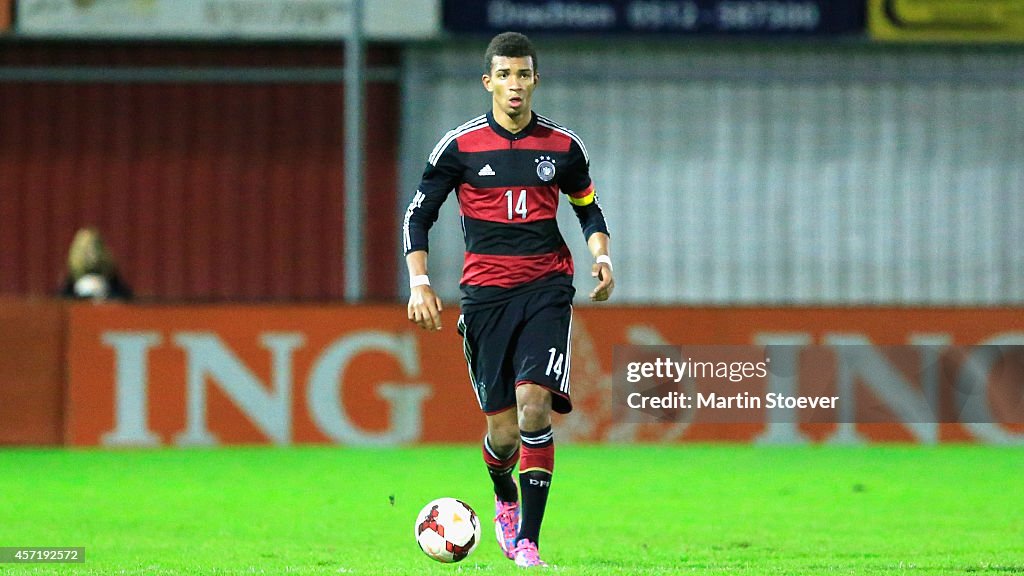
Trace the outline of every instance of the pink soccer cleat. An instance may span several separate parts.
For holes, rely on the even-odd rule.
[[[496,536],[501,549],[507,558],[511,559],[515,559],[515,543],[520,521],[520,508],[518,502],[502,502],[495,497],[495,526]]]
[[[544,568],[548,567],[547,563],[540,559],[537,545],[530,540],[524,539],[518,542],[514,549],[514,559],[517,566],[523,568],[539,567]]]

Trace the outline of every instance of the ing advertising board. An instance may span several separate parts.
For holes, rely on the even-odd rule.
[[[962,346],[1024,345],[1020,310],[746,309],[627,308],[581,307],[574,310],[570,385],[575,410],[555,420],[560,439],[587,442],[624,441],[665,442],[696,441],[868,441],[1024,443],[1024,372],[1003,369],[982,361],[978,382],[995,384],[975,397],[994,415],[965,423],[919,415],[933,392],[956,396],[968,365],[962,359],[952,366],[953,378],[889,356],[883,345],[921,346],[934,359]],[[454,310],[447,310],[444,330],[427,334],[408,323],[402,306],[318,307],[236,306],[182,307],[73,305],[69,311],[65,439],[70,445],[99,446],[337,443],[347,445],[389,445],[448,442],[478,442],[486,428],[468,377]],[[736,412],[724,420],[684,419],[649,422],[616,414],[615,351],[623,346],[708,345],[786,345],[790,357],[812,347],[857,345],[865,352],[859,360],[845,353],[846,397],[885,412],[886,418],[861,423],[809,421],[799,411],[780,421],[765,410]],[[789,376],[769,383],[783,392],[829,394],[836,384],[814,364],[792,362]]]

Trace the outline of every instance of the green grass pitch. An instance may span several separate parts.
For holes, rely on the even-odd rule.
[[[589,446],[559,445],[552,495],[541,541],[542,554],[562,575],[654,574],[762,575],[987,575],[1024,573],[1024,452],[1019,448],[974,446],[764,447],[742,445]],[[493,536],[491,495],[477,446],[445,446],[392,449],[319,447],[104,451],[0,449],[0,546],[85,546],[85,564],[0,564],[0,573],[158,575],[514,574],[519,571],[500,554]],[[411,534],[415,515],[428,500],[451,495],[468,501],[484,519],[483,542],[465,562],[453,565],[436,564],[419,551]]]

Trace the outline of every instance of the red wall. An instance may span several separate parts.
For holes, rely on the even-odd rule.
[[[66,309],[59,301],[41,299],[26,301],[0,297],[0,446],[12,444],[29,445],[58,445],[63,442],[66,351]]]
[[[53,294],[61,282],[68,245],[77,227],[95,224],[102,230],[129,283],[141,298],[170,300],[333,300],[343,297],[344,101],[342,84],[255,84],[78,83],[0,83],[0,262],[0,294],[31,295]],[[29,44],[0,48],[0,66],[342,66],[342,50],[331,46],[276,46],[102,45],[76,46]],[[371,240],[397,237],[395,217],[399,91],[395,82],[368,85],[367,138],[368,261],[386,264],[367,268],[367,292],[371,299],[393,299],[396,273],[393,243]],[[369,55],[371,64],[394,65],[398,54],[378,48]]]

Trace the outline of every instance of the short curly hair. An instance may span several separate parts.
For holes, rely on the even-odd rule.
[[[501,33],[492,38],[485,52],[485,73],[490,74],[494,56],[501,56],[513,58],[520,57],[531,57],[535,72],[537,70],[538,64],[536,49],[528,37],[521,33],[508,31]]]

